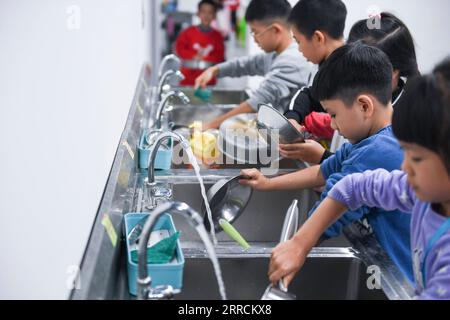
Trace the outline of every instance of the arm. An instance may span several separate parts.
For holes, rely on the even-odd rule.
[[[203,130],[214,129],[215,129],[219,128],[222,123],[223,122],[229,118],[230,118],[236,115],[244,113],[253,113],[254,111],[250,105],[246,102],[242,103],[225,114],[216,118],[212,121],[203,125]]]
[[[293,159],[307,162],[311,164],[320,164],[326,152],[325,148],[321,144],[316,141],[312,140],[307,140],[303,143],[283,144],[279,144],[279,148],[280,154],[283,158]]]
[[[275,282],[284,277],[288,285],[303,264],[307,255],[328,227],[336,221],[348,208],[354,210],[364,205],[382,207],[387,210],[394,210],[411,211],[414,204],[414,197],[407,185],[405,174],[399,171],[390,173],[384,170],[368,171],[362,174],[349,175],[338,182],[330,192],[328,197],[322,201],[313,214],[305,223],[293,238],[289,241],[279,245],[273,250],[269,270],[270,281]]]
[[[407,183],[407,175],[401,171],[397,171],[389,172],[383,169],[379,169],[374,171],[367,171],[363,173],[357,173],[348,176],[341,180],[330,192],[328,196],[344,204],[351,210],[355,210],[363,206],[383,208],[387,211],[399,210],[405,212],[411,212],[415,201],[415,196],[412,190]]]
[[[259,54],[250,56],[237,58],[217,65],[219,70],[217,76],[221,78],[224,77],[231,77],[252,76],[257,75],[264,76],[266,71],[265,66],[269,57],[268,54]]]
[[[250,178],[246,180],[240,180],[241,184],[247,185],[257,190],[265,191],[274,190],[290,190],[312,188],[322,186],[325,182],[323,175],[321,173],[319,166],[314,166],[292,173],[272,178],[265,177],[259,170],[255,169],[242,170],[241,174]]]
[[[295,120],[299,123],[304,123],[306,116],[315,111],[318,112],[325,112],[325,111],[319,102],[312,98],[310,87],[303,87],[294,97],[291,102],[289,109],[285,114],[286,118]]]
[[[427,265],[432,267],[427,271],[428,276],[426,282],[425,289],[417,296],[414,298],[421,300],[440,300],[444,299],[449,300],[450,298],[450,249],[449,242],[444,240],[440,246],[434,250],[433,250],[436,254],[432,258],[433,262]]]
[[[210,81],[215,77],[219,78],[226,77],[238,77],[248,75],[264,75],[264,67],[266,62],[267,56],[266,54],[261,54],[257,55],[238,58],[233,60],[221,63],[207,69],[195,80],[195,84],[194,88],[196,89],[200,87],[205,88]]]
[[[284,284],[287,287],[294,277],[296,273],[300,270],[304,263],[308,254],[318,241],[325,230],[330,225],[342,215],[346,211],[346,207],[340,203],[330,198],[321,203],[313,217],[307,220],[292,239],[279,245],[273,250],[270,261],[268,275],[271,282],[275,283],[284,277]]]
[[[272,104],[275,108],[279,110],[282,108],[283,112],[287,106],[287,102],[291,96],[291,92],[297,88],[301,83],[302,79],[306,79],[308,77],[304,73],[309,69],[305,68],[300,68],[297,64],[285,60],[281,61],[278,61],[272,65],[270,70],[264,75],[264,79],[259,86],[253,93],[248,100],[248,102],[256,112],[260,103]]]

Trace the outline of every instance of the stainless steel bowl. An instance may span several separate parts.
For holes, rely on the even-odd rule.
[[[227,156],[228,158],[233,159],[243,164],[258,164],[258,156],[261,150],[266,150],[270,147],[264,138],[260,136],[257,126],[256,114],[252,113],[247,114],[240,114],[230,118],[223,122],[220,127],[219,132],[220,137],[218,147],[221,153]],[[268,150],[264,153],[267,154]]]
[[[285,144],[296,143],[305,141],[305,136],[300,132],[291,124],[287,118],[274,108],[268,105],[260,104],[259,109],[257,116],[257,125],[258,129],[265,129],[269,131],[269,135],[260,135],[268,139],[272,138],[276,132],[278,132],[279,138],[279,142]],[[267,142],[270,144],[270,141]]]
[[[218,221],[223,218],[231,224],[237,219],[244,210],[250,199],[253,191],[251,187],[239,184],[239,179],[246,179],[242,176],[237,176],[230,179],[222,179],[215,183],[207,192],[207,197],[211,210],[215,231],[218,232],[223,231]],[[206,210],[205,204],[203,203],[202,208],[202,212],[204,215],[204,223],[207,230],[210,231],[210,225]]]

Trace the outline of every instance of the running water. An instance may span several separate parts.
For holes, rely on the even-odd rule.
[[[204,244],[209,257],[212,262],[217,280],[221,297],[222,297],[222,300],[226,300],[226,293],[224,284],[220,267],[217,257],[215,253],[214,248],[210,241],[206,230],[203,224],[201,224],[196,227],[197,231],[203,241]]]
[[[209,203],[207,197],[204,185],[203,180],[200,174],[200,168],[197,161],[196,157],[194,155],[191,147],[189,147],[189,148],[185,150],[193,167],[201,188],[201,192],[205,205],[209,222],[210,226],[211,226],[210,231],[214,246],[218,246],[217,245],[218,242],[216,237],[215,232],[214,224],[212,218],[212,214]]]

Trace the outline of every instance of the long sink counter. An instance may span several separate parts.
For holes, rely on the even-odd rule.
[[[126,264],[126,254],[123,215],[129,212],[146,212],[143,182],[147,172],[138,168],[137,149],[139,138],[154,115],[157,102],[154,87],[149,86],[149,67],[144,65],[125,126],[83,258],[80,264],[80,286],[72,290],[69,299],[134,299],[128,292]],[[355,226],[349,226],[342,237],[325,242],[311,252],[303,269],[296,278],[290,289],[300,299],[410,299],[413,294],[413,288],[379,246],[373,236],[360,234]],[[299,211],[304,216],[318,196],[312,189],[286,192],[255,192],[248,206],[235,225],[251,244],[252,248],[245,253],[222,233],[218,234],[219,243],[216,249],[221,266],[228,295],[230,299],[259,299],[268,283],[267,272],[270,253],[279,238],[285,212],[294,198],[299,200]],[[176,228],[182,231],[181,244],[185,258],[183,290],[175,299],[219,299],[218,290],[211,264],[207,258],[202,244],[189,225],[183,220],[174,217]],[[155,172],[156,181],[167,184],[171,188],[173,200],[185,202],[200,212],[201,206],[200,190],[193,170],[187,167]],[[220,179],[236,176],[241,171],[237,166],[217,169],[203,168],[201,173],[208,188]],[[372,288],[368,285],[373,267],[379,270],[379,285]],[[298,170],[297,166],[285,166],[278,170],[281,174]]]

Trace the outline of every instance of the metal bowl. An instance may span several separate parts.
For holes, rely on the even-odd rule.
[[[253,189],[247,186],[239,184],[239,179],[246,179],[242,176],[237,176],[230,179],[222,179],[215,183],[207,192],[207,197],[211,210],[215,231],[218,232],[223,231],[218,221],[223,218],[231,224],[237,219],[244,210],[250,200]],[[202,208],[202,212],[204,216],[204,223],[207,230],[210,231],[210,225],[206,210],[205,204],[203,203]]]
[[[247,164],[258,164],[258,159],[259,150],[267,150],[269,146],[264,138],[260,136],[257,125],[256,114],[240,114],[230,118],[223,122],[220,127],[219,132],[220,137],[218,147],[221,153],[227,156],[228,158],[236,160],[240,163]]]
[[[297,143],[305,141],[305,136],[300,132],[291,124],[287,118],[274,108],[268,105],[260,104],[259,109],[257,116],[257,125],[258,129],[265,129],[270,131],[277,130],[279,137],[279,142],[283,144]],[[267,138],[270,138],[274,135],[270,132],[268,135],[261,135]],[[270,141],[267,142],[270,144]]]

